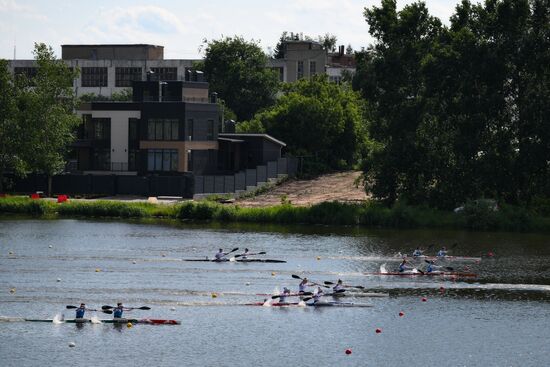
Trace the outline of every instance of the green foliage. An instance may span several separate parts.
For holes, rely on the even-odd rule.
[[[228,107],[234,112],[239,120],[248,120],[259,110],[273,104],[278,84],[277,74],[265,67],[267,57],[258,44],[254,41],[247,42],[241,37],[236,36],[205,42],[205,58],[202,67],[206,74],[207,79],[210,85],[210,90],[218,93],[219,97],[223,99]]]
[[[51,211],[52,203],[48,201],[40,200],[33,200],[27,197],[24,198],[20,197],[9,197],[7,198],[0,198],[0,213],[14,213],[18,214],[39,215],[44,215]]]
[[[98,201],[71,201],[58,205],[57,212],[62,216],[73,216],[96,217],[110,217],[133,218],[147,217],[147,212],[146,208],[151,204],[133,204],[121,202],[97,200]]]
[[[399,12],[394,0],[382,0],[381,5],[366,9],[364,14],[376,43],[367,50],[356,54],[358,67],[352,84],[369,101],[370,135],[374,142],[364,160],[366,187],[376,198],[392,203],[399,199],[414,204],[423,204],[450,209],[469,199],[492,196],[500,201],[514,204],[531,202],[533,198],[550,198],[550,131],[548,124],[550,109],[550,7],[547,0],[495,0],[476,5],[464,0],[457,6],[448,28],[428,13],[425,3],[417,2],[407,5]],[[494,223],[476,223],[472,218],[472,224],[490,228]]]
[[[236,132],[241,133],[264,133],[266,132],[264,127],[261,121],[257,119],[251,119],[253,120],[243,121],[236,124]]]
[[[114,91],[110,97],[93,93],[88,93],[84,94],[79,97],[79,102],[92,102],[113,101],[122,102],[127,101],[131,101],[133,96],[132,95],[132,88],[126,88],[119,92]]]
[[[258,129],[262,125],[266,132],[287,143],[287,151],[296,156],[304,156],[309,157],[304,163],[313,165],[309,169],[320,172],[332,169],[342,169],[352,167],[358,160],[367,140],[366,122],[364,112],[364,106],[358,94],[354,92],[346,85],[330,84],[325,76],[317,76],[307,80],[301,80],[290,85],[285,85],[283,95],[279,98],[274,106],[256,115],[253,120],[239,125],[239,129]]]

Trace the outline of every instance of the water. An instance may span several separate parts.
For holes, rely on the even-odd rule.
[[[289,227],[252,225],[212,226],[59,220],[1,220],[0,225],[0,317],[52,318],[56,315],[75,316],[66,306],[85,302],[89,308],[121,302],[130,306],[151,306],[151,311],[128,311],[124,316],[177,319],[183,322],[178,326],[90,324],[82,325],[0,321],[0,358],[2,366],[281,366],[285,365],[350,366],[543,366],[550,365],[550,264],[549,236],[542,234],[475,233],[449,231],[412,231],[368,230],[345,227],[303,226]],[[344,279],[348,284],[366,286],[370,292],[387,293],[388,297],[345,297],[342,301],[373,305],[365,308],[251,307],[243,303],[264,301],[257,293],[270,293],[286,285],[295,291],[299,281],[292,278],[293,274],[320,282]],[[383,263],[390,270],[398,266],[397,253],[434,243],[433,252],[442,245],[453,248],[453,255],[474,256],[495,252],[495,259],[482,258],[481,262],[448,262],[446,266],[479,274],[478,278],[405,277],[373,276],[363,274],[378,271]],[[236,247],[267,252],[266,258],[289,260],[286,264],[182,262],[182,258],[212,257],[220,246],[227,250]],[[343,353],[348,347],[354,352],[350,355]],[[98,311],[100,318],[111,317]]]

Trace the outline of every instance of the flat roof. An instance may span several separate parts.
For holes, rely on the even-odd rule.
[[[272,141],[272,142],[282,146],[286,146],[286,145],[283,141],[278,140],[271,136],[267,134],[253,133],[219,133],[218,136],[221,137],[233,138],[246,137],[259,137]]]
[[[61,47],[165,47],[160,45],[144,44],[67,44],[65,45],[61,45]]]

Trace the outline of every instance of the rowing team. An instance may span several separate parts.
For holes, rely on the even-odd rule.
[[[424,272],[431,273],[435,271],[438,271],[443,268],[450,270],[453,268],[436,265],[434,260],[428,261],[427,259],[426,261],[428,264]],[[413,266],[408,265],[410,262],[409,263],[405,257],[402,262],[399,266],[398,271],[401,272],[412,271],[417,268]]]
[[[324,296],[324,292],[322,288],[318,284],[314,283],[307,283],[309,282],[307,278],[303,278],[299,285],[299,290],[298,295],[312,294],[306,291],[306,287],[313,286],[313,287],[317,286],[317,289],[312,293],[313,304],[321,302],[321,298]],[[290,296],[291,294],[290,288],[284,287],[282,292],[279,296],[279,304],[283,303],[287,303],[286,298]],[[345,288],[343,287],[343,283],[341,279],[339,279],[336,285],[332,289],[334,293],[340,293],[345,292]]]
[[[238,250],[238,248],[236,248],[228,252],[224,252],[222,248],[220,248],[214,257],[216,261],[225,261],[229,260],[225,257],[229,254],[234,252]],[[249,248],[245,248],[244,252],[242,254],[238,254],[234,256],[235,258],[240,257],[241,260],[245,260],[249,257],[247,256],[257,255],[261,255],[265,254],[265,252],[253,253],[249,252]]]
[[[446,257],[448,252],[445,246],[443,246],[438,252],[436,256],[439,257]],[[412,255],[413,257],[417,257],[424,256],[423,254],[423,250],[420,249],[420,247],[418,247],[413,251]]]
[[[122,318],[123,312],[124,311],[129,311],[133,309],[134,308],[125,308],[121,302],[118,302],[116,307],[114,307],[110,306],[112,307],[113,319],[118,319]],[[75,317],[77,319],[83,319],[86,311],[98,311],[95,309],[91,309],[86,307],[85,303],[81,303],[79,307],[75,309],[76,314]],[[73,309],[76,306],[72,306]],[[106,307],[108,306],[104,306],[104,308]],[[105,312],[105,310],[102,311]]]

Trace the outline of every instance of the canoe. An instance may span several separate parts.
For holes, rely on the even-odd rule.
[[[177,320],[161,319],[130,319],[123,318],[119,319],[103,319],[97,320],[102,323],[113,324],[125,324],[129,323],[136,324],[165,325],[178,325],[181,323]],[[92,323],[92,319],[83,318],[81,319],[71,319],[59,320],[59,322],[64,323]],[[52,319],[34,319],[26,318],[22,321],[33,322],[47,322],[51,323],[55,321]]]
[[[259,263],[285,263],[287,262],[283,260],[269,259],[236,259],[232,261],[228,259],[223,260],[205,259],[182,259],[182,261],[191,262],[211,262],[222,263],[229,262],[250,263],[256,262]]]
[[[411,260],[428,260],[433,261],[431,260],[438,261],[436,260],[445,261],[467,261],[478,262],[482,260],[482,258],[480,257],[475,257],[453,256],[426,256],[428,255],[414,256],[413,256],[408,255],[400,257],[395,257],[400,260],[404,258],[410,261]]]

